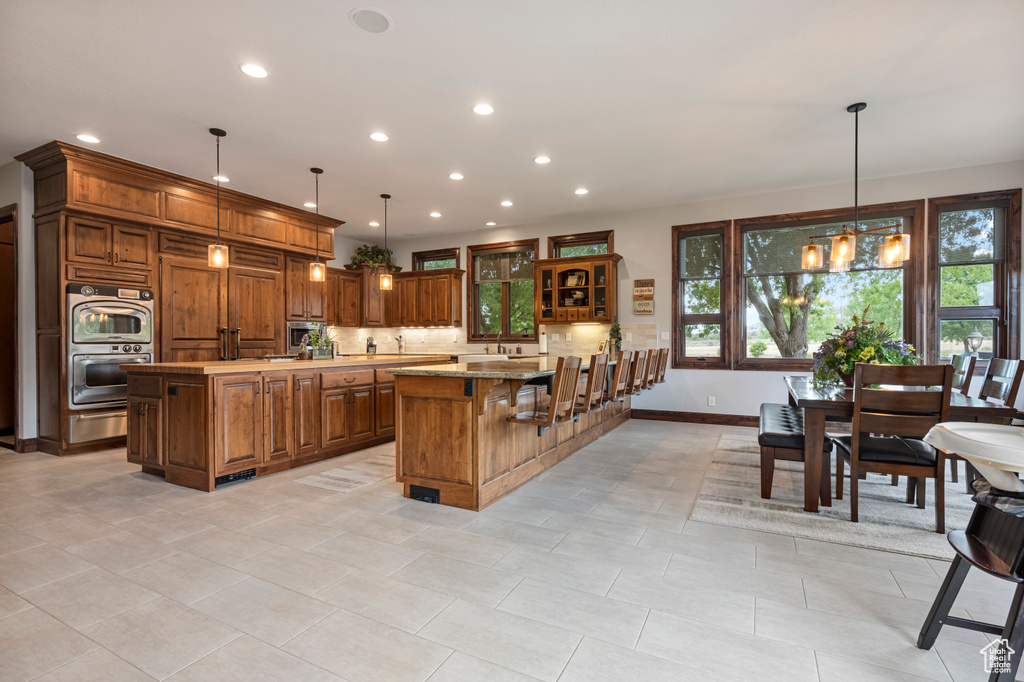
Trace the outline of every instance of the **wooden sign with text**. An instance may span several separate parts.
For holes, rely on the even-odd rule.
[[[634,281],[633,298],[633,314],[638,315],[653,315],[654,309],[654,279],[639,279]]]

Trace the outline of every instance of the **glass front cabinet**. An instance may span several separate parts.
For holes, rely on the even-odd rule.
[[[536,261],[535,274],[535,283],[537,319],[539,324],[565,324],[595,322],[609,323],[615,320],[617,297],[617,264],[622,258],[617,254],[604,254],[599,256],[585,256],[540,260]]]

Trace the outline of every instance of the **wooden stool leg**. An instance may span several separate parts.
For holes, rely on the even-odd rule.
[[[914,504],[916,500],[917,487],[916,482],[917,479],[913,477],[908,477],[907,482],[907,491],[906,502],[909,504]]]
[[[832,507],[831,486],[831,453],[823,452],[822,457],[820,489],[820,501],[823,506]]]
[[[931,649],[959,592],[970,568],[970,564],[957,554],[950,567],[919,635],[917,647],[921,649]]]
[[[836,484],[835,497],[838,501],[843,499],[845,470],[845,461],[840,453],[837,452],[836,461]]]
[[[926,482],[928,480],[924,477],[919,477],[917,480],[917,505],[919,509],[925,509],[926,491]]]
[[[1024,655],[1024,611],[1022,607],[1024,600],[1024,583],[1018,584],[1002,635],[1003,639],[1008,647],[1015,652],[1010,658],[1010,666],[1009,670],[1002,672],[993,671],[990,677],[990,682],[1012,682],[1015,678],[1021,656]]]
[[[775,464],[774,449],[770,447],[761,447],[760,450],[761,461],[760,465],[761,473],[761,499],[770,499],[772,488]]]

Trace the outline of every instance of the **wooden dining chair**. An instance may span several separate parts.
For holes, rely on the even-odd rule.
[[[964,354],[954,354],[951,359],[951,364],[954,369],[954,373],[952,389],[961,393],[967,396],[969,390],[977,359],[976,355],[966,353]]]
[[[844,462],[850,466],[851,521],[858,522],[858,477],[863,472],[907,476],[911,479],[935,479],[936,532],[944,533],[944,458],[931,446],[920,440],[934,424],[948,420],[953,372],[952,365],[903,366],[899,365],[876,365],[857,363],[854,376],[854,401],[852,435],[833,438],[837,450],[836,499],[843,499]],[[923,501],[923,490],[917,487],[918,500]],[[941,390],[924,390],[931,386],[942,386]]]
[[[630,382],[630,392],[634,395],[639,395],[643,387],[643,383],[645,378],[646,367],[647,351],[641,350],[634,353],[631,369]]]
[[[601,411],[605,404],[605,385],[607,381],[607,368],[609,358],[607,354],[591,355],[584,392],[577,397],[574,409],[576,413],[591,413]]]
[[[611,402],[624,402],[628,391],[632,355],[631,351],[620,350],[617,355],[617,359],[612,380],[607,386],[606,393],[606,399]]]
[[[666,376],[667,366],[670,354],[670,348],[663,348],[659,356],[657,374],[655,383],[660,384],[665,382]]]
[[[1020,360],[1012,360],[993,358],[989,363],[979,394],[981,398],[1001,404],[1013,406],[1016,400],[1021,381],[1024,368]]]
[[[542,436],[550,427],[557,427],[573,421],[574,417],[573,409],[576,401],[581,365],[581,358],[571,356],[569,357],[559,357],[553,381],[547,410],[525,411],[507,417],[506,421],[516,424],[525,424],[537,426],[538,436]]]
[[[657,373],[657,368],[660,357],[661,349],[653,349],[648,352],[643,389],[648,390],[653,389]]]

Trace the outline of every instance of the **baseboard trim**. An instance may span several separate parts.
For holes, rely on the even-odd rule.
[[[654,420],[706,424],[741,426],[758,426],[759,418],[754,416],[674,411],[632,408],[632,419]]]
[[[38,444],[37,439],[15,439],[15,452],[22,453],[30,453],[38,451]]]

